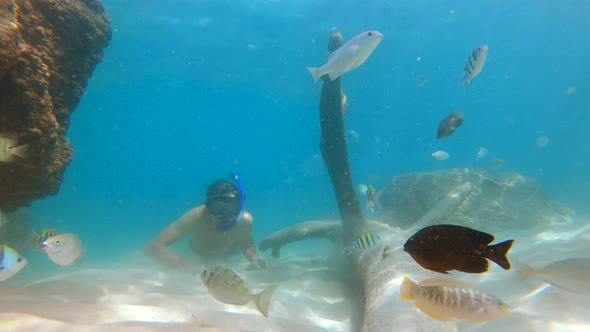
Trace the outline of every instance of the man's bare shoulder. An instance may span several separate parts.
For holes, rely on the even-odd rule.
[[[251,225],[253,224],[253,217],[249,212],[245,211],[244,212],[242,216],[241,221],[242,222],[246,224]]]
[[[176,222],[184,226],[189,226],[198,223],[204,218],[204,210],[205,206],[201,205],[194,208],[188,211],[180,217],[180,219]]]

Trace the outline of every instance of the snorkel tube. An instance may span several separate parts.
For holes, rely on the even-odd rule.
[[[241,219],[244,213],[245,209],[245,192],[244,188],[239,179],[237,174],[234,172],[230,172],[230,176],[238,188],[240,195],[241,198],[240,203],[241,204],[240,211],[236,219],[232,221],[223,223],[219,227],[221,231],[225,232],[229,230],[237,224]]]

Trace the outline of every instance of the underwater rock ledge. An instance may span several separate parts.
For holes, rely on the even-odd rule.
[[[34,200],[57,194],[66,168],[72,160],[73,149],[65,136],[69,123],[70,114],[77,106],[95,66],[103,58],[103,50],[111,39],[110,21],[100,0],[62,0],[12,1],[0,0],[0,137],[16,138],[19,145],[30,143],[27,158],[14,157],[14,161],[0,162],[0,211],[13,211],[22,206],[28,206]]]
[[[434,224],[446,223],[481,229],[525,229],[557,222],[569,222],[575,218],[575,213],[565,205],[551,201],[541,186],[532,180],[514,172],[501,172],[478,169],[461,168],[440,171],[408,173],[393,177],[385,186],[378,196],[378,202],[382,210],[378,220],[401,228],[422,227]]]

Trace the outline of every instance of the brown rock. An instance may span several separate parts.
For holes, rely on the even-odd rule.
[[[31,143],[28,158],[10,162],[0,162],[0,210],[12,211],[33,201],[58,192],[66,166],[71,162],[73,150],[65,136],[69,123],[69,116],[76,107],[96,64],[102,59],[102,51],[111,39],[110,22],[100,0],[62,0],[12,1],[0,0],[0,135],[18,137],[20,144]]]

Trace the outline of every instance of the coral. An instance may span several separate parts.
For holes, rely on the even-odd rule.
[[[13,162],[0,162],[0,210],[13,211],[22,206],[27,206],[33,201],[58,192],[66,168],[72,160],[73,150],[65,136],[69,123],[70,114],[77,106],[95,66],[102,58],[103,50],[111,39],[110,22],[100,0],[62,0],[12,1],[0,0],[0,137],[18,137],[20,144],[30,143],[28,158],[20,158]]]

